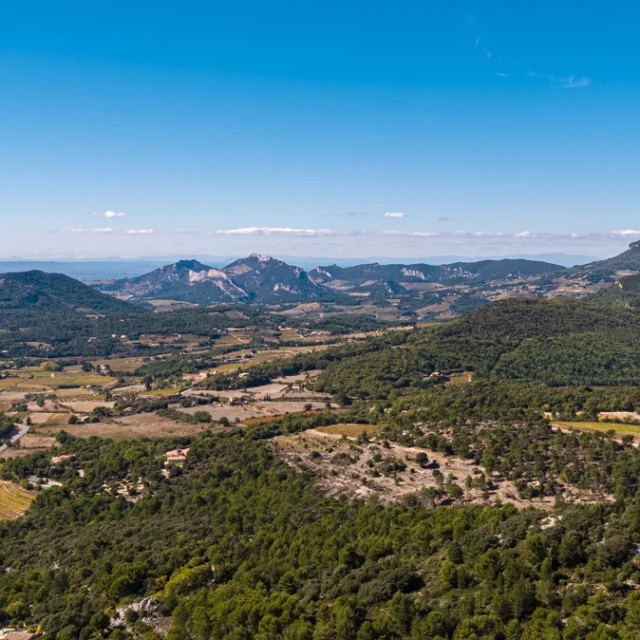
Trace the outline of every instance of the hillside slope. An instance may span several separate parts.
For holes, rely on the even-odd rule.
[[[35,310],[48,311],[68,311],[79,310],[89,312],[120,312],[124,313],[134,311],[135,307],[128,303],[104,294],[70,277],[59,274],[51,274],[40,271],[15,272],[0,275],[0,310],[7,311]]]
[[[474,372],[479,377],[490,379],[539,381],[552,386],[572,385],[629,386],[640,385],[640,315],[631,311],[580,300],[514,298],[489,304],[451,322],[409,332],[394,332],[359,343],[317,353],[300,355],[289,362],[270,363],[252,368],[247,377],[237,381],[239,385],[259,384],[279,375],[314,369],[324,369],[316,384],[316,390],[351,398],[374,399],[385,403],[397,393],[407,393],[412,389],[426,389],[438,381],[438,373]],[[211,387],[228,382],[211,378]]]
[[[627,250],[616,256],[603,260],[590,263],[586,265],[574,267],[566,272],[567,277],[585,277],[591,282],[598,282],[604,280],[611,280],[620,275],[632,275],[628,272],[640,272],[640,240],[630,244]]]
[[[600,291],[596,294],[590,297],[591,301],[597,304],[608,305],[612,305],[629,309],[636,310],[640,310],[640,274],[622,277],[612,285]]]

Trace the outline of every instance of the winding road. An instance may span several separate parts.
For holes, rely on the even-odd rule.
[[[29,425],[15,424],[19,429],[18,433],[11,437],[9,441],[12,445],[17,442],[29,431]],[[0,446],[0,454],[8,448],[8,444],[3,444],[5,445]]]

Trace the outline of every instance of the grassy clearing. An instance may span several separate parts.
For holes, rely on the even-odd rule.
[[[177,305],[192,308],[197,308],[199,305],[195,303],[166,299],[151,299],[144,301],[150,304],[154,307],[160,307],[173,306]]]
[[[33,495],[23,490],[19,486],[7,481],[0,481],[0,520],[10,520],[15,519],[23,515],[35,498]]]
[[[140,395],[143,396],[159,396],[166,397],[181,394],[179,393],[185,389],[175,387],[173,388],[158,389],[149,391],[141,392]]]
[[[80,400],[91,400],[96,398],[96,395],[84,389],[72,388],[67,389],[56,389],[56,396],[65,400],[69,399]]]
[[[19,376],[0,380],[0,391],[14,388],[27,390],[46,389],[56,389],[61,386],[78,387],[91,385],[96,386],[105,386],[116,382],[116,378],[85,373],[78,367],[71,367],[59,372],[45,372],[38,368],[28,367],[17,371],[14,375]]]
[[[59,386],[66,386],[66,385],[78,387],[83,386],[106,386],[114,383],[118,380],[114,377],[91,375],[92,374],[82,375],[74,375],[68,376],[57,374],[55,378],[51,379],[50,384],[53,388],[57,388]]]
[[[602,422],[566,422],[555,422],[552,424],[565,428],[574,428],[580,430],[599,431],[603,432],[614,431],[620,434],[625,434],[640,435],[640,425]]]
[[[91,362],[96,365],[108,365],[113,372],[132,373],[145,363],[143,357],[123,357],[125,358],[99,359]]]
[[[326,349],[328,345],[314,345],[312,346],[289,347],[285,348],[261,351],[257,353],[252,357],[238,362],[218,365],[214,368],[220,373],[228,373],[245,367],[245,369],[258,364],[282,358],[290,357],[296,354]],[[233,355],[239,356],[243,355],[243,351]]]
[[[250,344],[253,336],[253,331],[248,331],[241,333],[232,333],[223,336],[219,338],[214,341],[215,346],[220,347],[225,347]]]
[[[467,384],[471,382],[473,378],[473,372],[462,372],[464,373],[453,374],[449,376],[449,380],[447,384],[450,385],[462,385]]]
[[[349,437],[356,437],[364,432],[369,435],[378,432],[381,427],[377,425],[367,425],[351,423],[346,424],[340,424],[317,428],[317,431]]]
[[[289,342],[307,342],[311,339],[300,335],[297,329],[288,328],[288,329],[283,330],[281,336],[281,340]]]

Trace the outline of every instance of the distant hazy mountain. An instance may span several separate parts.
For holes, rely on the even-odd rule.
[[[525,277],[545,276],[563,271],[564,267],[558,265],[537,261],[510,259],[486,260],[469,263],[460,262],[447,265],[409,264],[382,265],[377,263],[342,268],[334,265],[312,269],[309,273],[311,279],[318,283],[329,285],[333,282],[343,286],[360,287],[382,282],[407,283],[457,284],[470,283],[476,284],[496,280],[514,280]]]
[[[236,284],[224,271],[207,266],[195,260],[182,260],[177,263],[159,268],[139,277],[118,280],[100,286],[101,290],[132,299],[170,299],[202,304],[221,302],[235,302],[248,300],[250,296],[246,290]]]
[[[28,272],[0,274],[0,310],[7,310],[40,309],[50,311],[115,312],[129,312],[136,309],[128,303],[104,294],[70,277],[60,274],[45,273],[41,271],[26,271]]]
[[[98,261],[0,261],[0,273],[21,272],[37,270],[49,273],[57,273],[66,275],[81,281],[87,281],[128,278],[143,275],[167,263],[166,261],[142,260],[105,259]]]

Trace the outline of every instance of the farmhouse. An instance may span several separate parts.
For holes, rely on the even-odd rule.
[[[189,447],[185,449],[179,449],[170,451],[165,454],[167,459],[165,465],[172,464],[176,464],[185,463],[187,455],[189,451]]]

